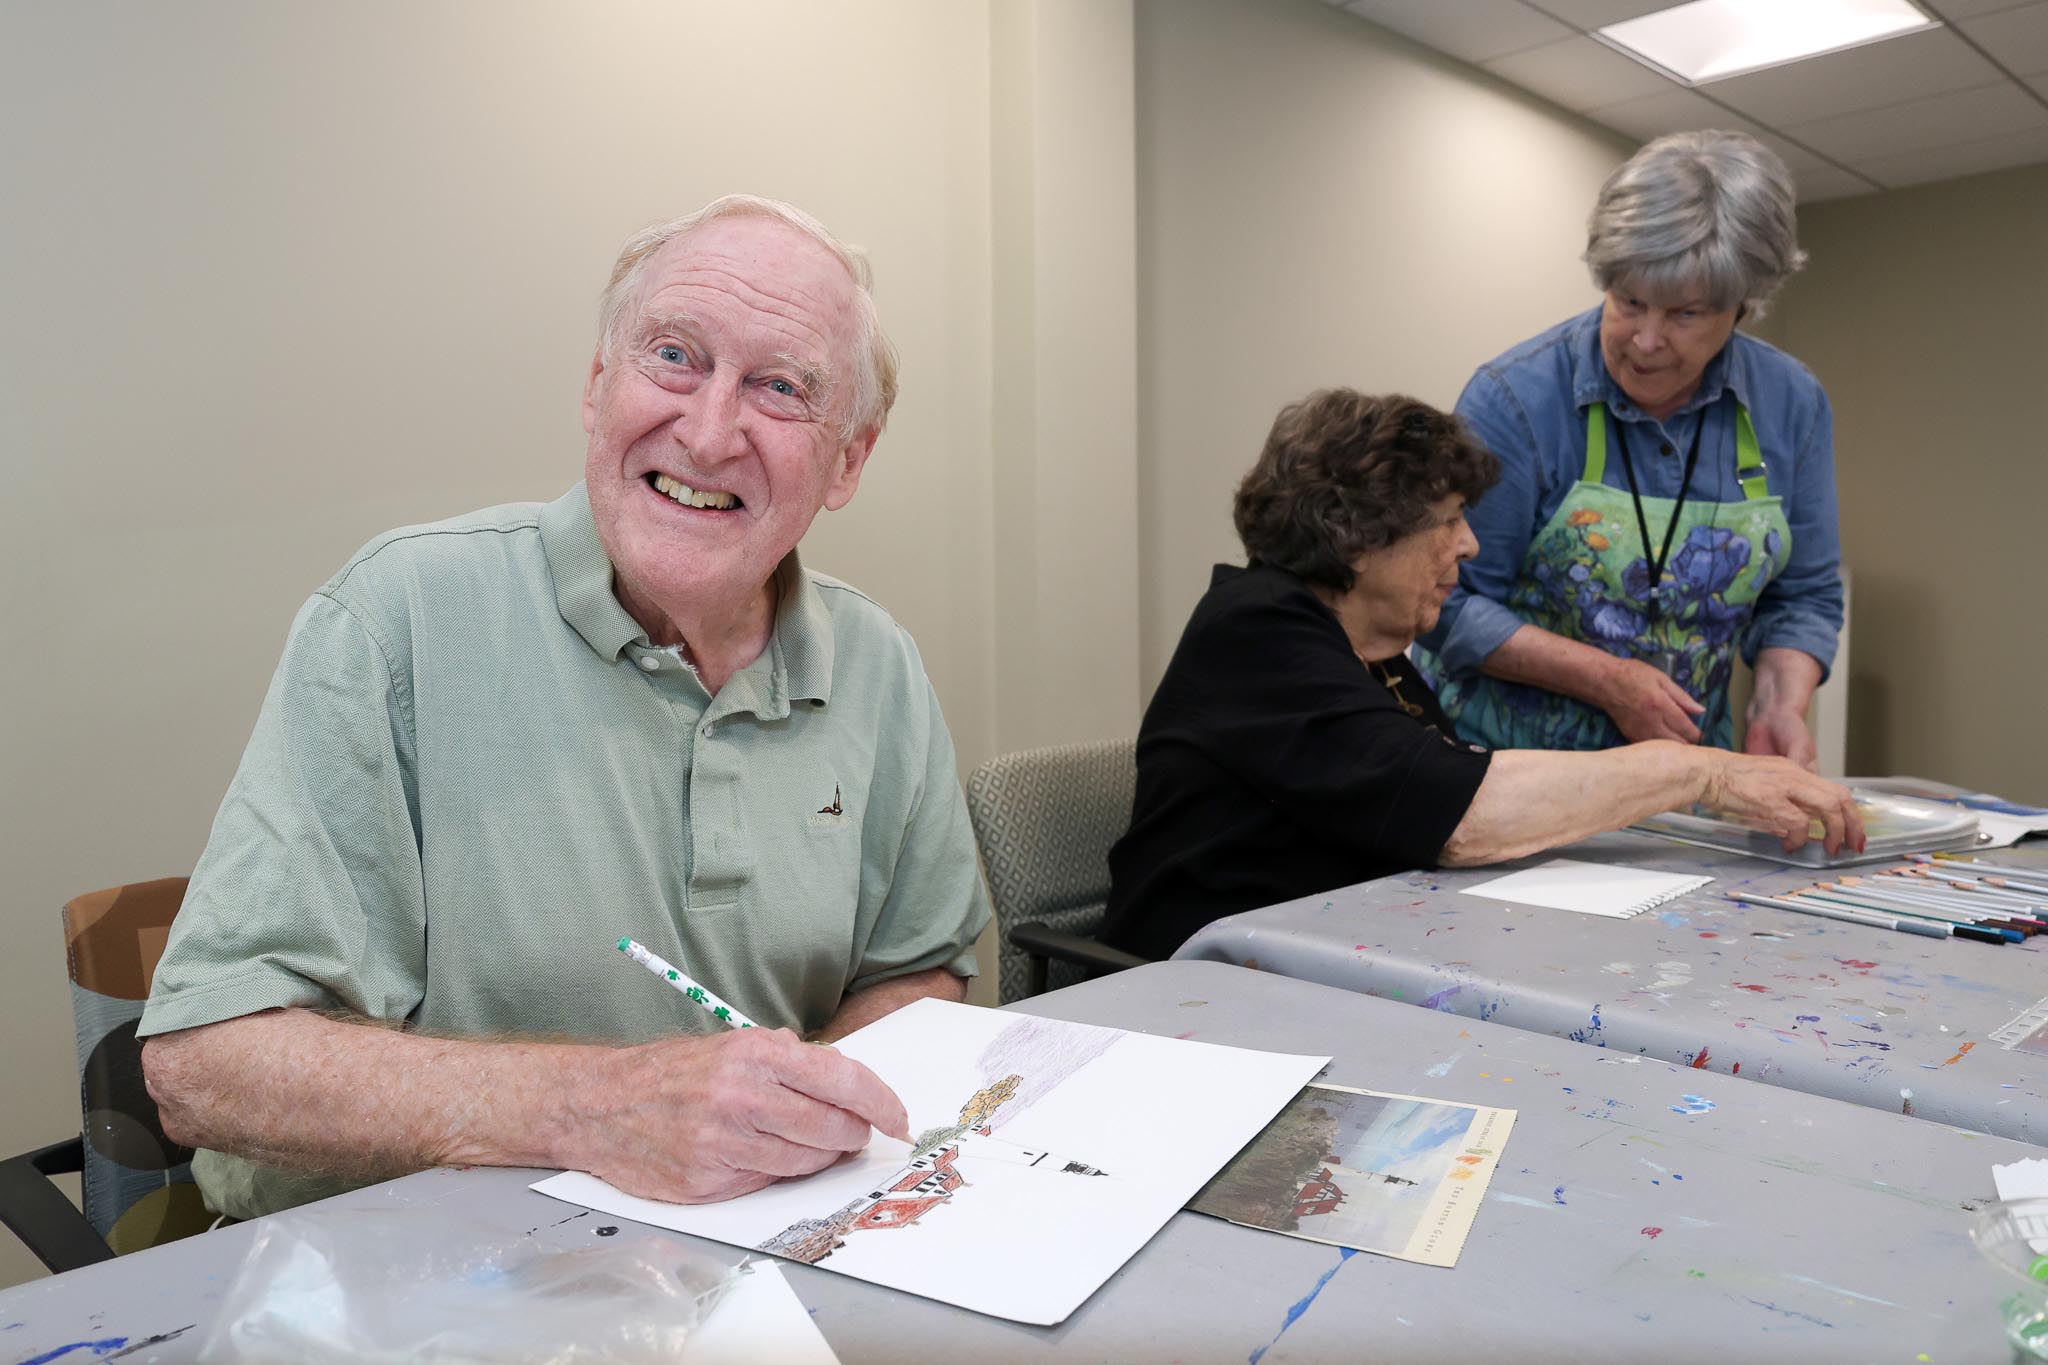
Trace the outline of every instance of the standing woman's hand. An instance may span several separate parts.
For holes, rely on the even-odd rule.
[[[1630,742],[1667,738],[1685,744],[1697,743],[1702,735],[1694,719],[1706,709],[1663,671],[1641,660],[1613,658],[1603,670],[1598,703]]]

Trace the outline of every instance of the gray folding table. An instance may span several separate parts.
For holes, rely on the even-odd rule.
[[[1989,1166],[2032,1154],[2019,1143],[1235,967],[1189,962],[1152,965],[1026,1002],[1021,1008],[1055,1017],[1263,1049],[1334,1053],[1329,1079],[1339,1084],[1516,1108],[1519,1116],[1456,1269],[1432,1268],[1276,1236],[1181,1212],[1065,1325],[1024,1328],[795,1264],[786,1273],[843,1361],[1361,1361],[1966,1361],[2004,1359],[1999,1286],[1966,1240],[1971,1211],[1993,1193]],[[193,1358],[257,1225],[246,1224],[0,1293],[0,1360],[64,1362],[95,1358],[66,1344],[120,1340],[124,1365]],[[563,1245],[587,1244],[602,1220],[525,1190],[531,1171],[438,1170],[344,1196],[335,1206],[418,1210],[421,1239],[453,1246],[506,1228]],[[619,1236],[677,1240],[731,1259],[739,1252],[628,1223]]]
[[[1175,956],[1231,963],[1656,1059],[2029,1141],[2048,1138],[2048,1056],[2008,1048],[1992,1035],[2048,998],[2048,935],[2001,946],[1914,935],[1727,901],[1730,889],[1777,894],[1824,874],[1631,833],[1617,833],[1502,866],[1394,876],[1219,920],[1195,934]],[[1713,883],[1629,920],[1513,905],[1463,892],[1516,869],[1561,856],[1712,876]],[[2037,845],[1986,855],[2040,867],[2044,851]]]

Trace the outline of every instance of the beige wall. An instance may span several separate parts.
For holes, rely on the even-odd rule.
[[[1787,286],[1771,323],[1772,336],[1815,370],[1833,400],[1845,560],[1854,575],[1847,765],[1855,773],[1909,773],[1993,790],[2017,798],[2048,802],[2048,730],[2043,724],[2048,635],[2038,627],[2043,508],[2048,508],[2048,354],[2048,167],[2039,166],[1807,207],[1800,228],[1812,263]]]
[[[1596,299],[1580,262],[1585,216],[1601,180],[1631,149],[1612,136],[1314,0],[1139,0],[1140,555],[1144,685],[1149,695],[1215,562],[1243,560],[1230,523],[1230,498],[1281,404],[1323,385],[1405,392],[1448,408],[1476,365]]]
[[[77,1097],[56,908],[77,891],[190,869],[244,741],[294,609],[356,546],[382,529],[500,501],[553,497],[579,475],[579,385],[590,355],[595,294],[623,236],[736,187],[797,200],[874,254],[883,319],[904,354],[903,398],[852,507],[820,519],[805,547],[810,562],[872,590],[917,635],[966,759],[986,757],[993,743],[990,489],[990,8],[948,0],[520,5],[392,2],[341,6],[227,4],[13,7],[0,57],[0,176],[13,211],[1,216],[0,493],[8,514],[0,706],[5,708],[6,954],[0,954],[0,1025],[8,1040],[0,1153],[75,1132]],[[0,1284],[27,1274],[31,1263],[0,1233]]]
[[[5,505],[0,820],[14,886],[0,913],[0,1026],[7,1038],[0,1154],[57,1138],[76,1118],[76,1091],[56,907],[81,890],[189,870],[238,755],[295,607],[357,545],[387,527],[562,490],[581,460],[576,398],[590,348],[594,295],[619,240],[634,227],[738,187],[797,200],[874,254],[883,316],[904,355],[904,395],[854,504],[812,530],[808,559],[875,592],[917,636],[966,763],[1018,746],[1128,732],[1212,560],[1229,556],[1227,494],[1278,403],[1320,382],[1407,388],[1446,404],[1473,364],[1586,300],[1575,240],[1591,188],[1621,153],[1618,143],[1310,0],[1111,0],[610,1],[584,6],[370,3],[325,9],[195,0],[185,5],[17,6],[0,49],[0,173],[18,210],[0,219],[0,495]],[[0,1285],[33,1273],[28,1257],[0,1234]]]

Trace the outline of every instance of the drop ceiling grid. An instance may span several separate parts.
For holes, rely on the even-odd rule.
[[[1592,37],[1594,29],[1669,7],[1675,0],[1327,0],[1330,4],[1395,31],[1630,136],[1645,139],[1682,128],[1729,126],[1756,134],[1783,155],[1801,183],[1802,199],[1831,198],[1939,178],[1947,157],[1955,175],[2047,158],[2048,118],[2048,0],[1915,0],[1946,26],[1691,88],[1629,61]]]

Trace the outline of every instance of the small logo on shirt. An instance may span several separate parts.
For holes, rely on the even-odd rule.
[[[840,786],[836,783],[832,801],[809,815],[808,822],[815,827],[834,827],[842,824],[845,813]]]

